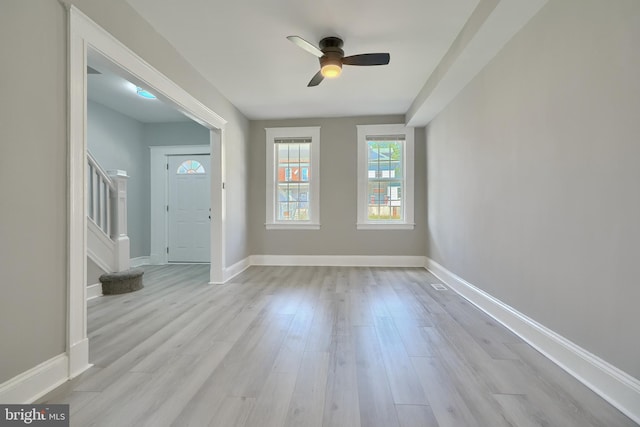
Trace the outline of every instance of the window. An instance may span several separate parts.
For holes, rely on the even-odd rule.
[[[186,160],[180,164],[176,172],[178,174],[201,174],[205,173],[205,170],[201,163],[196,160]]]
[[[400,125],[367,125],[357,126],[358,144],[358,207],[357,229],[414,229],[413,196],[414,129]]]
[[[266,159],[266,229],[319,229],[319,159],[320,127],[300,127],[298,128],[266,128],[266,142],[267,146]]]

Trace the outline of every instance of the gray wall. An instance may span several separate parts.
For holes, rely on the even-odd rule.
[[[45,0],[39,1],[3,0],[0,9],[0,94],[0,207],[0,284],[3,294],[0,300],[0,383],[65,351],[66,299],[67,184],[66,105],[66,30],[63,7],[55,2]]]
[[[143,124],[135,120],[98,103],[89,101],[87,117],[87,139],[88,149],[104,170],[118,169],[127,171],[129,178],[127,182],[127,219],[128,233],[130,240],[130,254],[131,258],[149,255],[149,205],[148,201],[149,185],[149,166],[148,154],[145,160],[145,148],[142,141],[143,131]]]
[[[65,351],[66,333],[68,207],[67,202],[67,80],[67,12],[59,2],[48,0],[2,0],[0,16],[0,94],[0,192],[3,198],[0,208],[0,266],[3,294],[0,300],[0,341],[3,347],[0,362],[0,383],[5,381]],[[123,0],[73,0],[79,9],[164,74],[228,121],[226,130],[228,186],[235,193],[226,195],[230,219],[227,224],[227,260],[229,264],[248,256],[246,216],[248,120],[215,88],[200,75],[141,17]],[[29,170],[25,173],[24,162],[28,162]]]
[[[201,145],[209,145],[210,141],[210,133],[208,129],[192,121],[186,122],[158,123],[148,123],[144,124],[143,135],[143,140],[147,154],[147,160],[149,157],[149,151],[148,147],[155,146]]]
[[[640,1],[563,0],[550,2],[427,128],[429,219],[428,255],[454,273],[632,375],[640,378],[638,255],[640,236],[640,142],[640,47]]]
[[[426,222],[425,203],[425,171],[423,159],[425,154],[424,129],[416,129],[415,161],[415,210],[416,226],[414,230],[388,231],[356,230],[357,193],[357,124],[384,124],[403,123],[403,116],[365,117],[252,121],[250,135],[251,152],[250,221],[251,248],[253,254],[284,255],[424,255]],[[266,217],[265,205],[266,191],[265,184],[266,168],[266,127],[287,127],[291,126],[320,126],[320,230],[266,230],[264,225]]]

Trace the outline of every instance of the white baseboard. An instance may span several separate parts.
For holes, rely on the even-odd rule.
[[[223,282],[225,283],[230,280],[234,277],[241,273],[252,265],[251,262],[251,258],[247,257],[229,267],[226,267],[223,272]]]
[[[229,267],[225,268],[223,274],[223,283],[227,282],[245,270],[252,265],[271,266],[339,266],[372,267],[425,267],[425,257],[421,256],[363,256],[351,255],[345,256],[323,255],[252,255]]]
[[[150,256],[140,256],[142,257],[138,257],[132,258],[130,260],[130,267],[132,268],[139,267],[145,265],[151,265]]]
[[[97,283],[92,285],[87,286],[87,290],[86,294],[87,296],[87,300],[102,296],[102,285],[101,283]]]
[[[161,255],[157,255],[151,254],[149,258],[150,260],[149,265],[162,265],[166,264],[166,259],[165,257]]]
[[[385,256],[335,255],[252,255],[250,258],[251,265],[292,266],[341,266],[364,267],[424,267],[424,256]]]
[[[89,338],[85,338],[72,345],[69,351],[69,358],[68,365],[69,379],[73,378],[90,368],[93,365],[89,363]]]
[[[113,271],[110,265],[103,260],[100,256],[90,249],[92,248],[87,247],[87,257],[93,261],[100,269],[106,272]]]
[[[640,381],[523,314],[459,277],[428,257],[425,266],[429,271],[445,283],[453,290],[512,331],[555,363],[595,392],[634,421],[640,424]]]
[[[66,354],[61,354],[50,359],[31,369],[20,374],[0,385],[0,401],[4,404],[26,404],[31,403],[65,382],[68,380],[68,358]]]

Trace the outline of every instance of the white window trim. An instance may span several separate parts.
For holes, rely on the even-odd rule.
[[[357,132],[358,155],[357,162],[358,173],[357,208],[357,218],[356,229],[361,230],[413,230],[415,225],[414,220],[414,128],[407,127],[401,124],[393,124],[389,125],[357,125]],[[401,135],[405,134],[405,140],[403,156],[404,162],[404,188],[405,196],[403,213],[405,219],[394,221],[372,221],[367,218],[368,207],[367,203],[368,193],[367,136],[380,135]]]
[[[320,127],[282,127],[280,128],[265,128],[266,132],[266,219],[265,226],[267,230],[320,230],[320,170],[319,166],[320,142]],[[310,221],[277,221],[275,200],[277,176],[275,164],[275,140],[281,138],[300,138],[302,137],[311,138],[310,163],[311,173],[310,188]]]

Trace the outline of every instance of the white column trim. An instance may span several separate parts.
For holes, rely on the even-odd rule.
[[[210,282],[222,282],[224,279],[224,271],[226,264],[226,192],[225,188],[226,172],[225,131],[224,129],[210,131],[211,165],[217,165],[217,167],[212,167],[210,195],[211,211],[210,244],[211,249],[210,254],[211,259],[210,266]]]
[[[69,75],[69,93],[68,106],[69,128],[68,162],[69,166],[68,183],[68,271],[67,340],[66,350],[68,363],[67,376],[70,378],[89,368],[88,351],[86,301],[86,259],[87,255],[86,230],[86,200],[87,196],[86,181],[86,155],[87,151],[86,136],[87,90],[86,74],[87,56],[89,52],[97,59],[112,67],[133,83],[148,88],[161,99],[179,110],[217,135],[215,149],[222,150],[224,146],[224,127],[228,122],[149,64],[72,5],[69,8],[69,46],[68,53]],[[224,249],[224,210],[215,215],[221,221],[211,230],[217,241]],[[224,177],[221,152],[212,151],[212,170],[220,171],[219,181]],[[221,279],[225,252],[221,249],[216,252],[217,274]],[[223,193],[219,185],[213,193]],[[224,209],[224,204],[219,204],[220,209]]]
[[[209,284],[221,284],[226,283],[244,271],[251,266],[251,257],[247,257],[239,261],[231,266],[224,269],[223,281],[213,281]]]
[[[69,114],[69,161],[68,184],[69,203],[68,242],[68,277],[67,347],[68,377],[77,370],[89,369],[88,348],[86,354],[79,354],[77,350],[82,348],[82,343],[87,339],[86,316],[87,211],[86,204],[87,197],[86,160],[87,147],[86,138],[87,90],[86,72],[87,60],[87,41],[78,27],[83,18],[72,6],[69,12],[69,98],[68,102]],[[77,358],[72,357],[72,352]]]

